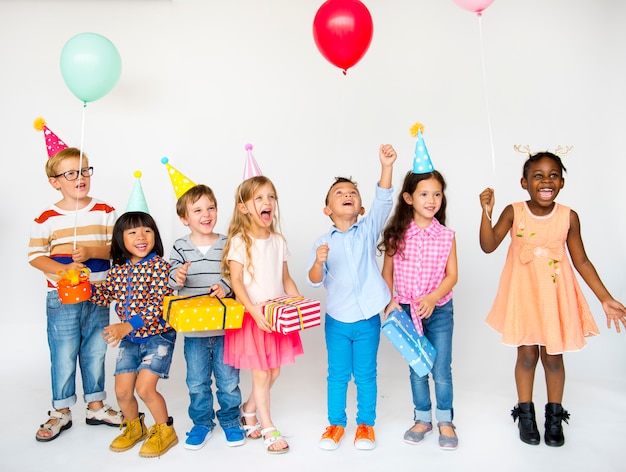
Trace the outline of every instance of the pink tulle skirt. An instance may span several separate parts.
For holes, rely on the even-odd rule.
[[[225,329],[224,362],[236,368],[243,369],[255,369],[266,370],[288,364],[294,364],[296,356],[303,354],[303,347],[298,331],[284,334],[274,332],[268,333],[259,329],[251,315],[245,313],[241,329]]]

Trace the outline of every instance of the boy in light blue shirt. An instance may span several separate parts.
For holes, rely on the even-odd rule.
[[[375,448],[374,424],[376,413],[377,386],[376,382],[377,354],[380,337],[380,313],[390,300],[390,293],[376,261],[377,241],[393,206],[392,169],[397,156],[391,145],[381,145],[379,151],[381,173],[372,207],[368,215],[359,220],[364,211],[356,184],[349,179],[337,178],[327,193],[324,212],[334,222],[330,231],[315,242],[308,266],[308,283],[314,287],[324,286],[327,291],[325,323],[325,336],[328,355],[327,401],[329,425],[323,434],[319,444],[322,449],[333,450],[338,448],[347,424],[346,403],[348,383],[353,375],[357,392],[357,428],[354,444],[357,449],[369,450]]]

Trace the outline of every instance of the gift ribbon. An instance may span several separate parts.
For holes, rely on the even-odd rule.
[[[87,267],[84,267],[80,269],[75,269],[61,270],[57,271],[57,275],[62,279],[58,282],[64,281],[68,281],[70,285],[74,286],[89,279],[89,275],[90,271]]]
[[[435,361],[429,357],[431,356],[427,353],[423,346],[424,339],[426,341],[428,340],[424,335],[420,336],[419,334],[416,340],[413,335],[407,331],[401,322],[401,320],[396,318],[398,322],[396,325],[406,336],[417,344],[418,349],[420,352],[421,356],[426,364],[427,364],[431,370]]]
[[[304,330],[304,323],[301,311],[300,306],[292,302],[304,300],[301,298],[287,298],[279,301],[273,301],[265,305],[263,309],[267,308],[267,310],[264,310],[267,321],[274,327],[274,308],[277,308],[281,306],[293,307],[296,308],[300,326],[300,330]]]
[[[194,298],[206,296],[210,295],[213,292],[211,291],[206,294],[200,294],[185,296],[171,300],[168,305],[166,314],[165,319],[166,322],[169,322],[170,313],[172,306],[174,302],[182,301]],[[222,306],[224,310],[223,318],[222,329],[225,329],[226,323],[227,308],[223,301],[217,295],[213,297],[218,300]]]

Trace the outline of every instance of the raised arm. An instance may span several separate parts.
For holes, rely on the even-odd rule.
[[[512,226],[514,214],[512,206],[508,205],[503,211],[496,224],[492,227],[492,214],[495,202],[495,196],[493,188],[486,188],[480,195],[480,200],[482,211],[479,236],[480,244],[481,249],[486,253],[491,253],[498,247]]]
[[[392,175],[393,165],[397,157],[396,151],[394,149],[390,144],[380,145],[379,152],[379,157],[381,164],[381,175],[379,183],[380,188],[390,189],[392,185]]]

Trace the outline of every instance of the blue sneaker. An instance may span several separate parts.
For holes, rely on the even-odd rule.
[[[207,427],[199,425],[194,425],[191,431],[186,433],[187,437],[184,447],[186,449],[193,450],[197,450],[202,448],[210,438],[212,435],[212,431]]]
[[[226,437],[227,445],[231,447],[241,446],[246,442],[246,438],[245,431],[237,426],[229,427],[223,428]]]

